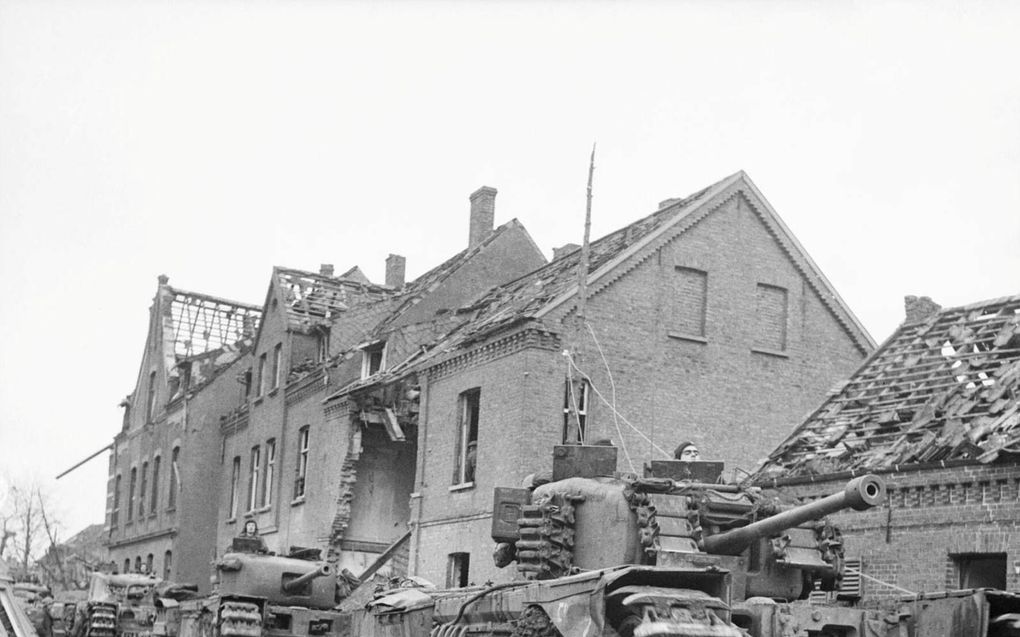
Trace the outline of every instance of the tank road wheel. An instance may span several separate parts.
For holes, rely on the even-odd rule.
[[[533,605],[527,607],[520,617],[520,618],[513,622],[514,628],[509,637],[562,637],[560,631],[554,626],[546,612],[539,606]]]
[[[260,637],[262,632],[262,616],[258,605],[253,603],[236,601],[224,601],[220,607],[219,624],[219,637]]]
[[[86,637],[115,637],[117,625],[116,613],[116,609],[112,607],[104,605],[99,605],[91,607],[88,612],[87,628]]]

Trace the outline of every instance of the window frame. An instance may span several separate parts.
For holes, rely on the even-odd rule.
[[[299,429],[298,438],[296,473],[294,488],[294,501],[303,501],[307,492],[307,480],[309,459],[310,439],[310,425],[305,425]]]
[[[272,390],[278,389],[281,385],[282,365],[283,356],[282,355],[282,343],[277,343],[274,348],[273,352],[272,369],[273,383]]]
[[[267,360],[267,355],[264,351],[258,358],[256,381],[256,398],[260,398],[265,395],[265,372]]]
[[[234,520],[237,516],[238,494],[238,485],[240,477],[241,457],[236,455],[232,461],[231,479],[229,491],[228,510],[228,520]]]
[[[259,480],[261,468],[261,449],[260,445],[256,445],[251,448],[250,453],[248,490],[248,511],[253,511],[257,508],[259,492]]]
[[[171,455],[170,476],[168,492],[168,497],[167,510],[171,511],[176,509],[177,499],[181,485],[181,481],[179,464],[180,456],[180,445],[173,447]]]
[[[481,387],[473,387],[458,394],[457,409],[457,420],[453,483],[454,487],[474,484],[477,467],[477,449],[480,425]],[[472,443],[475,455],[469,469],[469,458],[472,448]]]
[[[263,480],[261,498],[261,507],[263,508],[272,506],[273,500],[273,482],[275,478],[276,450],[276,438],[270,438],[265,442],[266,448],[265,474]]]
[[[129,473],[129,486],[125,522],[129,523],[133,521],[134,509],[134,497],[137,485],[137,467],[132,467]]]
[[[387,359],[387,341],[378,341],[362,347],[362,360],[361,379],[366,379],[385,370]],[[373,360],[378,356],[378,364],[373,370]]]
[[[146,515],[146,496],[148,492],[148,475],[149,463],[147,460],[142,463],[141,468],[139,484],[138,513],[139,520]]]
[[[156,454],[153,459],[152,486],[151,493],[150,514],[156,513],[158,509],[159,481],[159,476],[161,464],[161,454]]]
[[[578,382],[569,379],[565,382],[564,391],[564,414],[562,444],[584,444],[586,440],[586,432],[590,405],[591,385],[589,379],[583,378]],[[579,398],[577,407],[576,430],[575,423],[570,421],[573,410],[573,387],[578,387]]]

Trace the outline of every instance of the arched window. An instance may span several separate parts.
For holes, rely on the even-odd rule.
[[[161,457],[158,455],[154,457],[153,463],[150,513],[154,513],[157,511],[159,486]]]
[[[146,574],[153,574],[154,559],[154,555],[151,553],[147,555],[145,564],[146,566]]]
[[[170,471],[170,481],[168,493],[168,509],[174,509],[176,505],[177,494],[180,487],[179,458],[180,452],[180,447],[175,446],[172,451]]]
[[[133,518],[134,500],[136,488],[137,476],[137,468],[132,468],[130,472],[129,489],[127,502],[126,521],[131,521]]]
[[[164,553],[163,578],[165,580],[171,580],[172,556],[172,551],[168,550]]]
[[[141,556],[136,556],[134,564],[134,572],[140,572],[141,570],[142,561]]]
[[[125,558],[123,568],[123,573],[129,573],[130,571],[130,558]]]

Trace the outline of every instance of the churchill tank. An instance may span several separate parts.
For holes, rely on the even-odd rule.
[[[551,482],[532,481],[527,487],[497,488],[494,497],[492,537],[496,544],[494,556],[497,567],[514,570],[514,580],[484,587],[429,591],[398,590],[374,600],[353,624],[351,633],[368,637],[463,637],[471,635],[518,637],[586,637],[779,636],[846,637],[851,635],[896,636],[903,634],[901,618],[879,611],[802,603],[812,591],[838,589],[845,569],[842,535],[826,516],[845,510],[867,510],[885,499],[885,482],[869,474],[853,479],[839,492],[801,505],[780,501],[755,487],[704,481],[683,462],[653,463],[642,476],[616,473],[615,447],[573,445],[555,448]]]

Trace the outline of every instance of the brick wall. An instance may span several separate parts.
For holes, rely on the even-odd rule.
[[[888,488],[887,504],[868,511],[840,513],[832,518],[843,531],[847,558],[862,558],[864,574],[910,592],[935,592],[959,587],[959,571],[953,556],[980,553],[1006,553],[1007,590],[1020,589],[1020,578],[1015,570],[1020,561],[1020,465],[975,466],[883,474]],[[789,496],[814,497],[839,490],[846,482],[837,480],[781,488]],[[901,590],[865,579],[865,604],[875,605],[906,594]]]

